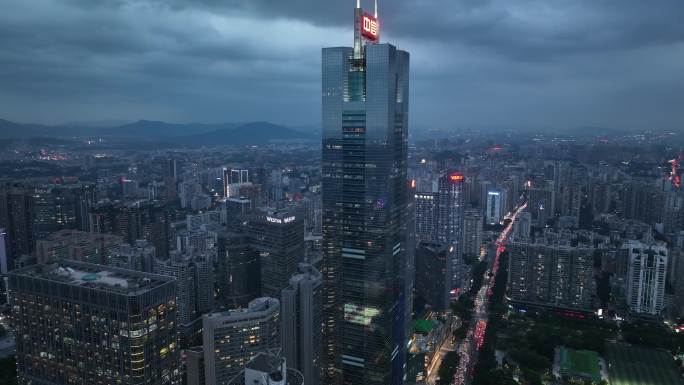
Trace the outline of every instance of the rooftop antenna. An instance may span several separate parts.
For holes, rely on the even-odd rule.
[[[374,3],[375,8],[374,11],[374,16],[377,20],[378,16],[378,5],[377,0],[375,0]]]

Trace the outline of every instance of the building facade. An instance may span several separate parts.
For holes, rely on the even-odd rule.
[[[629,264],[627,282],[627,302],[631,313],[641,314],[649,316],[659,316],[665,306],[665,291],[668,260],[668,250],[665,244],[646,244],[636,241],[625,242],[624,248],[628,248]]]
[[[464,228],[463,255],[475,256],[479,256],[483,240],[483,229],[484,217],[479,209],[466,209],[464,216]]]
[[[206,384],[223,385],[227,384],[243,371],[246,364],[259,353],[266,352],[271,349],[276,349],[280,347],[280,304],[277,299],[261,297],[252,301],[247,308],[208,314],[203,317],[203,342],[205,378]]]
[[[322,339],[323,281],[321,273],[314,267],[308,264],[299,264],[299,273],[290,278],[290,286],[282,291],[281,300],[281,313],[282,325],[281,329],[282,341],[282,353],[289,365],[303,373],[305,384],[316,385],[321,384],[322,366],[322,353],[323,343]]]
[[[438,209],[439,215],[438,224],[437,241],[454,249],[450,254],[452,259],[452,283],[456,284],[464,278],[457,273],[463,270],[462,267],[464,247],[464,225],[465,203],[465,176],[457,172],[453,172],[443,175],[439,180],[438,203]]]
[[[287,287],[291,276],[297,272],[298,263],[303,262],[305,253],[304,232],[304,223],[302,217],[286,212],[276,212],[258,216],[249,222],[248,234],[251,238],[252,247],[259,252],[261,275],[261,295],[275,298],[279,298],[281,290]]]
[[[421,242],[417,248],[416,256],[415,283],[416,295],[420,297],[436,311],[444,311],[449,309],[450,299],[450,292],[453,287],[452,282],[452,263],[451,263],[453,247],[437,243]]]
[[[327,384],[401,384],[403,380],[407,324],[410,312],[407,289],[406,266],[414,251],[409,245],[407,164],[408,138],[409,54],[389,44],[380,44],[378,19],[357,7],[354,12],[355,32],[353,47],[324,48],[322,54],[322,106],[323,146],[322,165],[324,274],[326,286],[324,330]]]
[[[582,310],[592,310],[592,297],[595,292],[595,281],[593,275],[593,248],[584,245],[572,246],[568,244],[538,239],[533,242],[512,242],[507,248],[509,252],[509,262],[508,293],[513,301],[528,304],[556,308],[562,308]]]
[[[16,353],[19,384],[45,385],[60,384],[156,384],[163,385],[180,384],[180,351],[178,344],[176,309],[175,282],[173,278],[85,263],[61,260],[57,263],[31,266],[9,273],[9,285],[13,322],[18,336]]]

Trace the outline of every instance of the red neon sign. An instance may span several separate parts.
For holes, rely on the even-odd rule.
[[[449,180],[454,183],[458,183],[463,182],[465,178],[464,175],[458,173],[454,173],[449,175]]]
[[[371,41],[376,42],[379,40],[379,25],[378,20],[374,17],[368,14],[364,13],[361,19],[361,33],[363,37]]]

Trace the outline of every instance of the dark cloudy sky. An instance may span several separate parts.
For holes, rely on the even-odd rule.
[[[28,122],[54,123],[72,121],[156,119],[178,122],[234,122],[264,120],[293,125],[317,125],[320,119],[320,49],[325,46],[351,45],[354,0],[1,0],[0,5],[0,118]],[[631,128],[684,129],[684,0],[379,0],[383,39],[411,52],[411,124],[423,127],[505,126],[561,128],[588,125]]]

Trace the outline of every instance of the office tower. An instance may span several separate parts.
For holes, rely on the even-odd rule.
[[[464,277],[458,276],[458,272],[462,271],[463,239],[465,204],[464,196],[465,184],[465,178],[463,174],[457,172],[453,172],[440,177],[439,181],[438,202],[438,212],[439,217],[438,224],[437,241],[445,245],[453,246],[454,250],[452,254],[452,273],[453,275],[452,284],[456,285]]]
[[[7,236],[6,243],[8,258],[8,266],[14,266],[14,259],[22,255],[32,253],[35,246],[35,236],[33,227],[35,216],[35,212],[34,208],[35,204],[34,199],[30,190],[18,187],[10,186],[0,186],[0,227],[5,228]]]
[[[634,313],[649,316],[659,316],[665,306],[665,290],[668,259],[668,249],[664,243],[647,244],[637,241],[629,241],[622,247],[628,249],[629,261],[629,267],[627,281],[627,301],[630,311]]]
[[[252,201],[245,197],[235,197],[231,198],[226,198],[223,202],[221,216],[222,223],[224,223],[229,230],[237,230],[241,226],[241,222],[246,218],[244,217],[252,212]]]
[[[536,242],[526,241],[514,241],[507,248],[509,252],[509,271],[508,292],[512,301],[537,306],[565,308],[581,310],[591,310],[592,302],[592,296],[595,291],[595,281],[593,275],[593,248],[589,245],[580,244],[573,247],[567,242],[537,237]]]
[[[184,384],[189,385],[207,385],[205,377],[204,353],[201,345],[196,347],[192,347],[185,349],[185,379]]]
[[[176,279],[177,317],[185,336],[190,329],[190,325],[203,314],[211,310],[213,303],[213,268],[210,256],[206,254],[196,254],[174,251],[168,260],[155,259],[153,269],[156,274],[174,277]]]
[[[259,353],[245,365],[244,375],[237,376],[234,380],[230,382],[230,385],[303,385],[308,384],[303,377],[302,373],[288,366],[288,362],[285,357],[276,354],[268,353]]]
[[[418,192],[414,194],[415,216],[415,222],[416,242],[424,241],[427,242],[436,241],[437,236],[438,216],[438,210],[437,203],[438,193],[430,193]]]
[[[487,191],[486,208],[485,206],[486,218],[487,224],[492,225],[499,224],[502,222],[505,215],[505,201],[506,203],[505,191],[501,189],[490,189]]]
[[[40,240],[36,243],[36,248],[35,253],[39,263],[44,263],[56,261],[58,259],[66,259],[77,261],[108,265],[113,254],[124,242],[121,236],[110,234],[101,234],[85,232],[74,230],[61,230],[49,235],[46,239]]]
[[[321,273],[312,265],[301,263],[299,267],[299,272],[290,279],[289,287],[283,289],[281,297],[281,313],[282,325],[281,329],[282,343],[282,353],[292,367],[298,369],[303,375],[305,384],[316,385],[321,384],[322,364],[321,366],[323,342],[322,338],[323,282]]]
[[[217,246],[216,277],[216,283],[218,296],[217,300],[220,307],[233,309],[246,307],[249,302],[260,296],[261,286],[259,252],[251,246],[249,235],[223,232],[218,234]]]
[[[466,209],[464,215],[464,228],[463,255],[475,256],[479,256],[483,238],[483,223],[484,219],[480,209]]]
[[[162,170],[164,181],[166,187],[167,199],[172,200],[177,199],[177,185],[179,174],[179,168],[178,161],[174,159],[168,159],[164,161]]]
[[[258,250],[260,258],[261,282],[261,295],[279,298],[281,290],[288,286],[289,278],[297,272],[298,263],[303,262],[305,253],[304,234],[304,223],[300,217],[284,212],[275,212],[253,218],[248,224],[252,247]]]
[[[418,244],[416,255],[415,279],[416,295],[421,298],[436,311],[440,312],[449,309],[450,297],[450,293],[452,289],[452,255],[454,251],[452,246],[436,243],[422,242]]]
[[[250,199],[243,197],[235,197],[231,198],[227,198],[225,201],[225,209],[227,217],[231,218],[237,216],[244,215],[251,211],[252,207]]]
[[[177,331],[175,285],[174,278],[72,261],[61,261],[52,264],[31,266],[9,273],[10,299],[14,310],[12,316],[17,335],[17,367],[20,384],[164,384],[180,384],[179,362],[180,358]]]
[[[10,268],[9,263],[7,252],[6,243],[6,238],[7,234],[4,228],[0,228],[0,275],[7,274]]]
[[[322,54],[322,118],[323,134],[322,177],[324,274],[326,283],[325,316],[326,383],[363,384],[402,384],[405,356],[408,300],[405,265],[415,252],[408,244],[408,200],[407,161],[409,74],[409,54],[389,44],[379,44],[379,21],[357,6],[355,10],[354,46],[324,48]]]
[[[203,317],[203,344],[206,384],[219,385],[226,385],[243,370],[245,365],[257,354],[280,347],[280,305],[278,299],[263,297],[251,301],[247,309],[237,309],[219,313],[211,313]]]

